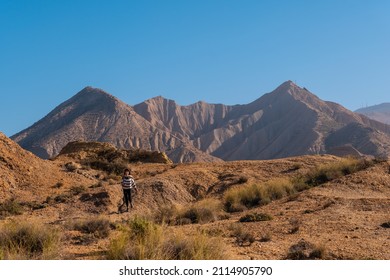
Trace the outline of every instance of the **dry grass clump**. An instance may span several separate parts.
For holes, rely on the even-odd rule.
[[[89,166],[90,168],[107,172],[109,174],[113,174],[118,175],[122,174],[124,169],[128,168],[128,163],[123,160],[110,161],[106,159],[94,159],[96,160],[86,161],[88,162],[83,162],[83,165]]]
[[[284,196],[292,194],[295,192],[294,186],[290,180],[282,178],[278,179],[274,179],[262,184],[254,184],[250,186],[245,186],[228,190],[225,194],[223,199],[226,212],[239,212],[249,208],[262,205],[267,204],[273,200],[281,198]]]
[[[157,223],[161,224],[174,225],[180,225],[200,223],[202,224],[215,221],[223,217],[223,208],[221,202],[217,199],[208,198],[196,202],[188,207],[178,207],[175,205],[161,206],[154,214],[153,220]]]
[[[96,218],[91,218],[86,220],[78,221],[73,224],[73,229],[80,231],[80,232],[88,234],[96,238],[104,238],[108,237],[109,233],[110,233],[111,225],[108,219],[102,217],[98,217]]]
[[[325,257],[325,248],[322,246],[317,246],[313,244],[302,239],[296,244],[292,245],[289,249],[286,259],[297,260],[307,260],[324,259]]]
[[[83,185],[77,185],[79,186],[75,186],[71,187],[70,192],[71,194],[75,196],[80,194],[86,192],[87,189],[88,188]]]
[[[238,246],[251,246],[255,241],[256,240],[253,234],[243,227],[243,226],[239,224],[235,224],[230,228],[231,232],[231,237],[234,237],[236,242]]]
[[[167,226],[155,224],[154,222],[141,218],[137,217],[129,221],[126,227],[122,228],[120,233],[116,238],[111,241],[107,254],[107,259],[127,259],[140,260],[155,259],[178,260],[195,260],[222,259],[226,259],[224,244],[219,238],[206,236],[204,233],[197,232],[188,237],[182,234],[172,234]]]
[[[61,242],[61,236],[58,230],[51,227],[46,226],[33,222],[29,223],[25,222],[19,223],[11,222],[2,226],[0,233],[0,259],[19,259],[23,260],[34,259],[55,259],[59,257],[59,249]]]
[[[253,214],[248,214],[244,216],[239,219],[239,222],[252,222],[265,221],[269,221],[273,219],[271,215],[264,213],[251,213]]]
[[[23,212],[23,205],[14,199],[8,199],[1,203],[0,204],[0,218],[10,216],[17,215],[21,215]]]
[[[367,168],[373,165],[373,162],[368,160],[352,158],[344,158],[339,161],[319,166],[308,172],[305,176],[305,183],[310,187],[317,186],[346,175],[348,175]]]
[[[201,200],[197,202],[187,209],[182,209],[184,210],[179,211],[178,215],[176,219],[179,223],[186,219],[191,221],[191,223],[205,223],[212,222],[218,220],[219,215],[222,210],[222,206],[220,201],[216,199],[212,199],[208,198],[208,199]]]
[[[381,227],[386,228],[390,228],[390,221],[384,223],[383,224],[382,222]]]
[[[246,209],[266,204],[274,200],[293,195],[301,191],[323,184],[327,182],[341,177],[367,168],[372,166],[373,162],[362,159],[348,158],[344,158],[336,162],[318,166],[305,174],[294,177],[290,179],[286,178],[277,178],[261,184],[255,184],[248,186],[243,186],[227,190],[223,198],[223,202],[226,212],[239,212]]]

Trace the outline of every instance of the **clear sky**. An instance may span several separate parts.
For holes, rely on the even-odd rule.
[[[175,100],[183,106],[201,100],[212,103],[239,104],[250,102],[271,91],[284,81],[291,80],[317,94],[320,98],[337,102],[350,109],[354,110],[360,107],[390,101],[390,1],[326,0],[321,1],[235,0],[209,0],[113,1],[60,0],[34,1],[0,0],[0,130],[9,136],[33,124],[62,102],[66,100],[88,85],[101,88],[129,104],[133,105],[158,95]]]

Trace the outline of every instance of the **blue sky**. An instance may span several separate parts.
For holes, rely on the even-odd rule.
[[[157,95],[176,100],[179,104],[186,105],[201,100],[212,103],[239,104],[251,102],[267,92],[271,91],[284,81],[291,80],[307,88],[323,99],[337,102],[352,110],[367,105],[389,102],[390,34],[390,1],[280,1],[276,0],[240,1],[219,0],[153,1],[61,1],[55,0],[37,1],[0,0],[0,130],[9,136],[33,124],[62,102],[66,100],[88,85],[101,88],[132,105]]]

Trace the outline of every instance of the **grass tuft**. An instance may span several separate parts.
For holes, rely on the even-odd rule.
[[[47,226],[32,222],[32,223],[23,222],[21,223],[11,222],[2,226],[0,233],[0,259],[18,259],[22,260],[35,259],[55,259],[59,257],[59,249],[61,242],[61,235],[56,229]]]

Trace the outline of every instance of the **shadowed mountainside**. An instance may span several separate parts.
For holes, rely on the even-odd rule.
[[[88,87],[57,107],[45,117],[30,127],[11,137],[24,148],[43,158],[54,157],[69,142],[79,140],[109,142],[120,148],[154,150],[165,152],[175,162],[210,162],[224,160],[269,159],[310,154],[319,154],[326,153],[336,147],[350,145],[360,153],[387,157],[390,153],[390,126],[349,111],[337,103],[323,101],[306,89],[287,81],[271,92],[248,104],[229,106],[221,104],[211,104],[200,102],[186,106],[180,106],[175,101],[158,97],[147,100],[133,107],[126,104],[102,90]]]

